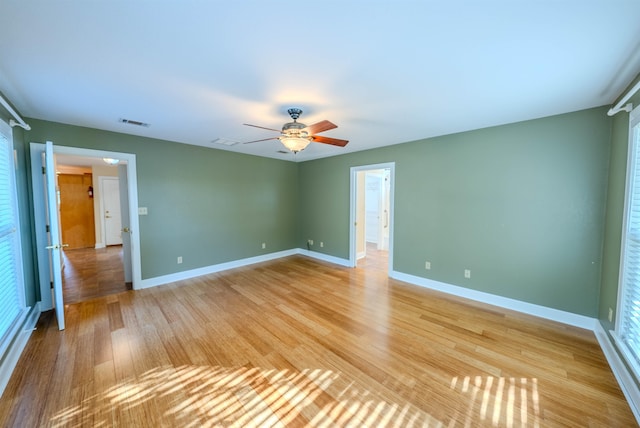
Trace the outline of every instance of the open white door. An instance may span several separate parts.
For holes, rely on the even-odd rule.
[[[125,281],[127,283],[132,283],[131,240],[131,236],[128,187],[128,173],[126,165],[119,165],[118,168],[119,183],[120,187],[119,191],[120,197],[121,218],[122,230],[123,257]]]
[[[52,142],[47,141],[45,147],[45,162],[46,190],[47,209],[49,214],[50,240],[50,245],[46,247],[51,251],[51,261],[54,301],[59,330],[64,330],[65,326],[61,270],[61,255],[62,245],[60,241],[58,203],[56,189],[56,176]]]

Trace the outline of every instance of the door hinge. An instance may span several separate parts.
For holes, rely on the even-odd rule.
[[[50,283],[50,288],[53,289],[54,288],[54,284],[52,280]]]
[[[42,169],[42,174],[45,175],[46,173],[46,167],[43,166]]]
[[[46,227],[46,231],[47,233],[50,232],[50,225],[47,224]]]

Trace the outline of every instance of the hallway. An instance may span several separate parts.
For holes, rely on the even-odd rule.
[[[385,250],[378,250],[376,243],[366,242],[366,257],[357,260],[357,268],[381,272],[387,275],[389,270],[388,263],[389,252]]]
[[[64,304],[75,303],[125,291],[131,288],[130,284],[125,284],[123,264],[123,253],[122,246],[109,246],[101,249],[93,249],[89,248],[68,250],[62,251],[64,267],[62,272]]]

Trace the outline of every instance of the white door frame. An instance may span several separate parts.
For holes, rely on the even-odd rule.
[[[53,150],[54,154],[63,154],[87,157],[120,159],[127,168],[129,212],[131,243],[132,285],[134,290],[141,288],[141,264],[140,241],[138,210],[138,201],[136,159],[136,154],[54,145]],[[32,185],[34,208],[34,219],[37,242],[46,242],[46,232],[43,225],[47,222],[44,216],[44,187],[42,182],[41,171],[32,169]],[[52,303],[50,287],[50,274],[48,270],[48,263],[44,264],[39,261],[39,269],[41,304],[42,311],[52,309]],[[45,144],[32,142],[30,146],[32,161],[35,156],[44,151]],[[41,252],[42,245],[38,244],[37,252]],[[44,233],[44,240],[41,238]]]
[[[395,169],[395,162],[359,166],[350,168],[350,199],[349,256],[349,267],[355,267],[357,262],[356,237],[356,218],[357,196],[357,173],[361,171],[385,169],[391,170],[389,176],[390,184],[389,199],[390,203],[389,216],[389,242],[388,271],[390,275],[393,270],[394,222],[394,201]]]

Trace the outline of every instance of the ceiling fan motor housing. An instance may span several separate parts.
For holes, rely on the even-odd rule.
[[[305,138],[309,137],[309,132],[305,129],[307,125],[295,121],[291,122],[285,124],[282,129],[282,134],[291,137],[298,137]]]
[[[318,143],[327,144],[343,147],[348,143],[348,140],[344,140],[321,136],[316,134],[338,127],[326,119],[309,126],[302,123],[296,122],[302,113],[302,110],[298,108],[289,108],[287,111],[294,122],[284,123],[279,137],[275,137],[246,142],[245,144],[273,139],[277,139],[281,141],[283,145],[293,152],[296,153],[307,147],[309,143],[313,141]],[[245,124],[245,125],[274,131],[278,130],[255,125]]]

